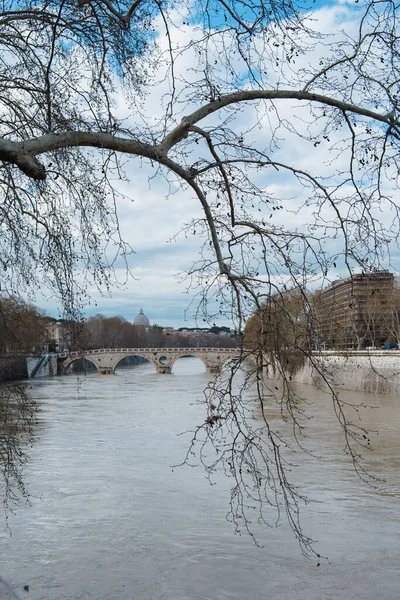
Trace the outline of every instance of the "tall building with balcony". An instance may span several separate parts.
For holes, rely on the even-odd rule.
[[[355,274],[345,279],[333,282],[330,286],[314,295],[315,312],[317,317],[317,335],[319,347],[336,348],[352,348],[359,349],[369,347],[381,347],[390,337],[390,328],[389,324],[393,311],[400,309],[400,295],[394,274],[386,270],[367,273]]]

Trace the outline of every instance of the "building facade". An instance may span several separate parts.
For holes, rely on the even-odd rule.
[[[54,351],[59,352],[68,349],[70,345],[71,339],[70,323],[62,321],[52,321],[47,325],[46,330],[46,342],[45,346],[47,351]]]
[[[378,348],[397,337],[393,331],[393,325],[400,308],[400,295],[394,274],[387,271],[376,271],[378,272],[355,274],[348,278],[336,281],[330,286],[314,295],[314,308],[316,315],[316,330],[317,344],[319,348],[357,349],[368,348]]]

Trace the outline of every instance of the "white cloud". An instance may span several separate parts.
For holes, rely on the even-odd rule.
[[[118,182],[117,186],[125,197],[119,200],[118,207],[122,235],[137,253],[130,258],[130,268],[136,279],[130,281],[124,292],[116,291],[111,298],[100,299],[95,293],[98,304],[93,310],[106,313],[116,312],[132,319],[141,305],[152,320],[164,324],[182,325],[185,310],[191,299],[185,292],[185,285],[179,282],[177,273],[188,269],[198,257],[200,240],[193,236],[169,242],[181,229],[183,224],[204,216],[199,203],[190,190],[182,189],[178,181],[166,181],[148,162],[135,159],[128,159],[125,168],[130,183]],[[319,126],[309,108],[293,101],[276,102],[272,112],[264,112],[265,104],[242,106],[229,126],[237,132],[245,132],[246,139],[263,149],[275,159],[306,171],[317,172],[319,176],[333,176],[344,171],[348,157],[339,149],[343,136],[349,134],[342,128],[329,133],[329,138],[316,147],[309,141],[289,132],[279,125],[281,121],[295,127],[304,137],[317,130]],[[179,28],[170,27],[176,53],[175,74],[176,115],[169,122],[179,121],[181,116],[204,102],[203,92],[186,97],[185,90],[188,82],[194,83],[205,74],[194,69],[199,66],[199,58],[191,42],[200,38],[201,32],[193,26],[181,26],[184,17],[174,12],[174,18]],[[275,227],[303,227],[305,222],[313,218],[313,206],[306,207],[307,191],[300,187],[290,174],[269,168],[255,174],[255,180],[260,187],[264,187],[283,203],[284,210],[274,213],[271,220],[267,207],[262,215]],[[161,122],[171,89],[167,63],[161,60],[150,92],[139,109],[126,101],[120,83],[116,82],[117,113],[127,128],[146,130],[146,123],[155,124]],[[345,1],[317,9],[310,18],[310,24],[324,34],[336,33],[336,42],[343,41],[345,35],[355,35],[358,13]],[[324,59],[330,51],[323,38],[320,42],[310,41],[310,50],[296,58],[296,62],[286,66],[283,74],[270,63],[268,77],[271,85],[281,82],[296,87],[311,61],[315,64]],[[161,21],[159,25],[161,33],[158,39],[162,53],[168,53],[167,41]],[[196,157],[204,156],[207,150],[204,142],[196,146]],[[218,122],[223,116],[215,114],[206,121],[207,125]],[[240,58],[232,57],[235,67],[240,70]],[[328,244],[334,253],[338,247],[331,239]],[[276,147],[272,141],[271,130],[276,132]],[[211,52],[218,54],[218,40]],[[342,188],[338,194],[344,195],[346,188]],[[382,217],[389,220],[389,212]],[[185,53],[177,50],[186,47]]]

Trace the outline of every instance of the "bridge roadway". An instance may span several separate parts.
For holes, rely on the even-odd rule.
[[[129,356],[139,356],[147,359],[154,364],[157,374],[168,374],[172,372],[172,368],[175,362],[180,358],[189,356],[199,358],[205,364],[207,373],[218,373],[223,363],[229,360],[240,356],[240,348],[201,348],[121,348],[101,349],[83,350],[67,353],[59,353],[58,358],[62,372],[66,372],[69,366],[75,361],[81,359],[85,359],[94,364],[100,374],[106,375],[113,374],[120,361]]]

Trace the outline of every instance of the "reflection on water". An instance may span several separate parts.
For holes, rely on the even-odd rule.
[[[120,370],[115,376],[63,377],[33,382],[33,394],[39,404],[40,427],[25,471],[28,487],[33,497],[31,506],[21,505],[10,518],[11,535],[0,532],[1,574],[21,596],[24,584],[30,584],[29,600],[113,600],[128,599],[151,600],[249,599],[306,600],[374,599],[395,600],[399,589],[399,441],[400,407],[395,397],[367,397],[375,407],[362,415],[368,426],[380,432],[373,437],[374,451],[365,458],[370,469],[386,481],[379,481],[377,489],[365,485],[355,476],[347,456],[342,453],[343,439],[332,415],[329,397],[309,386],[298,387],[314,403],[308,407],[314,416],[308,423],[309,436],[304,440],[310,453],[296,452],[292,459],[296,464],[289,474],[307,493],[310,501],[303,509],[303,525],[317,542],[317,550],[330,558],[319,566],[303,557],[287,525],[267,530],[254,526],[263,548],[256,548],[247,536],[234,536],[225,515],[228,510],[230,480],[217,474],[215,486],[210,487],[200,468],[170,468],[183,460],[194,425],[205,421],[205,408],[197,403],[209,378],[195,358],[176,362],[172,376],[157,376],[150,364]],[[278,408],[270,401],[268,416],[280,427]]]
[[[10,511],[22,500],[27,500],[29,496],[23,477],[23,466],[29,458],[29,447],[33,442],[33,433],[37,424],[36,417],[36,405],[30,396],[25,386],[11,382],[0,384],[0,493],[6,520]]]

